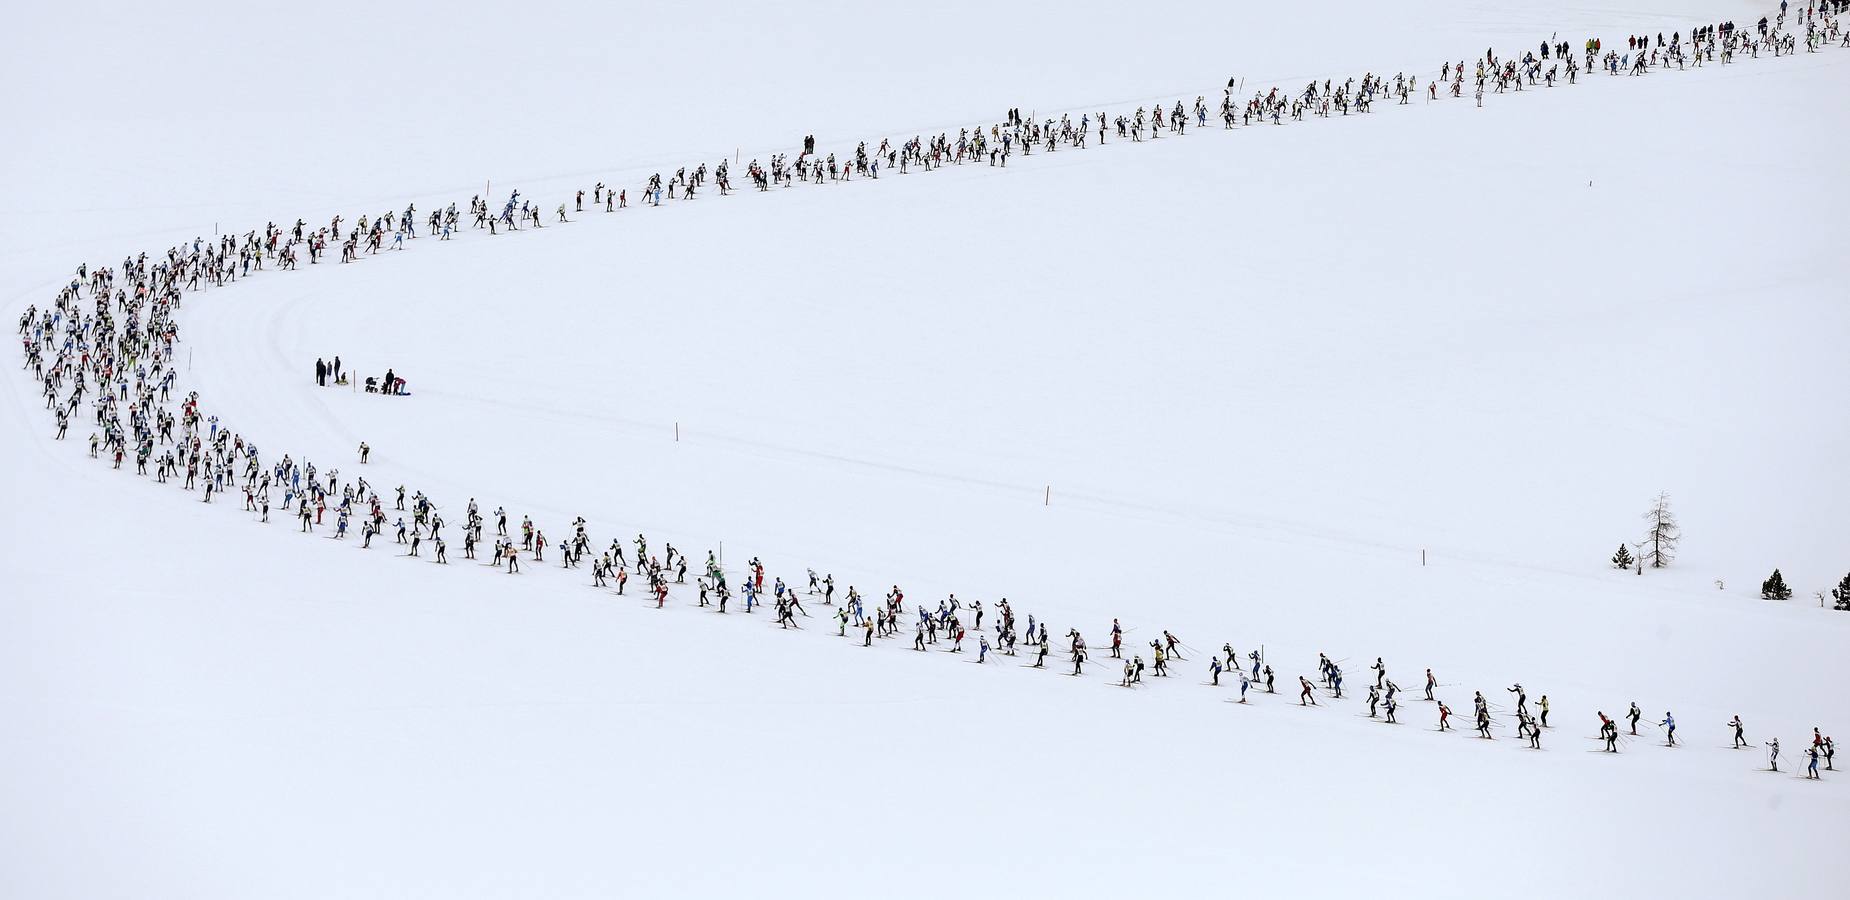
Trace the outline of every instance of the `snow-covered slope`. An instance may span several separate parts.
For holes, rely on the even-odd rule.
[[[1328,651],[1353,673],[1379,654],[1404,686],[1433,666],[1455,710],[1520,680],[1555,709],[1543,752],[1434,732],[1430,704],[1407,703],[1397,728],[1370,721],[1354,699],[1317,709],[1205,687],[1202,654],[1128,692],[1098,663],[1083,678],[833,637],[814,602],[803,633],[697,609],[682,590],[660,612],[546,565],[515,578],[472,563],[441,568],[208,506],[57,445],[29,381],[4,378],[7,599],[0,601],[0,893],[23,897],[945,893],[1103,895],[1157,889],[1544,897],[1605,888],[1698,897],[1818,889],[1850,874],[1832,846],[1850,805],[1841,787],[1756,771],[1764,755],[1729,750],[1724,720],[1738,712],[1755,742],[1843,724],[1850,619],[1810,600],[1847,571],[1843,336],[1850,331],[1832,215],[1850,197],[1826,157],[1850,127],[1841,99],[1850,51],[1825,52],[1491,97],[1383,106],[1370,116],[1245,128],[861,181],[582,215],[536,232],[459,239],[190,295],[182,318],[186,379],[212,413],[266,447],[353,472],[358,441],[374,446],[368,479],[531,517],[557,536],[583,514],[598,545],[638,533],[796,580],[811,566],[876,597],[897,582],[912,602],[999,597],[1101,645],[1114,616],[1138,646],[1169,628],[1197,649],[1264,647],[1284,686]],[[818,135],[826,149],[990,120],[1001,107],[1110,109],[1214,94],[1230,73],[1268,84],[1404,69],[1561,39],[1758,18],[1758,7],[1501,10],[1435,2],[1286,9],[980,7],[860,20],[857,7],[687,23],[678,7],[547,11],[465,24],[370,10],[357,32],[340,11],[277,38],[128,82],[138,49],[5,101],[29,139],[6,150],[10,197],[0,265],[9,316],[50,294],[78,259],[104,263],[205,229],[466,200],[480,171],[551,206],[582,188]],[[1675,568],[1638,577],[1601,565],[1659,489],[1671,491],[1689,536]],[[1687,746],[1594,754],[1594,714],[1634,702],[1681,720]],[[260,73],[256,86],[228,80],[224,124],[178,123],[117,107],[191,89],[210,75]],[[310,385],[313,359],[337,354],[364,374],[394,367],[415,393],[397,401]],[[61,10],[38,9],[7,73],[56,71]],[[1752,589],[1776,565],[1801,596],[1770,605]],[[118,9],[123,32],[179,37]],[[211,148],[223,165],[180,167]]]

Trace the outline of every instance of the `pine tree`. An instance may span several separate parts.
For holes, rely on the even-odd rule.
[[[1623,570],[1631,568],[1635,562],[1627,547],[1622,542],[1611,559],[1612,564],[1615,568]]]
[[[1762,583],[1762,599],[1775,600],[1787,600],[1792,596],[1792,591],[1786,584],[1780,571],[1776,568],[1768,579]]]
[[[1850,574],[1847,574],[1838,587],[1832,590],[1832,595],[1836,602],[1833,609],[1840,611],[1850,611]]]
[[[1674,558],[1677,543],[1680,538],[1680,530],[1669,507],[1668,492],[1658,494],[1652,508],[1643,517],[1651,524],[1643,544],[1650,549],[1643,551],[1642,560],[1654,568],[1665,568]]]

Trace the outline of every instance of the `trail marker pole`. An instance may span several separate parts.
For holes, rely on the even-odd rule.
[[[1046,487],[1044,497],[1044,506],[1050,506],[1051,489],[1050,485]]]
[[[679,440],[679,432],[678,421],[674,424],[674,429],[675,441],[678,442]]]
[[[1426,559],[1427,555],[1426,550],[1422,547],[1421,554],[1421,564],[1423,568],[1427,563]]]

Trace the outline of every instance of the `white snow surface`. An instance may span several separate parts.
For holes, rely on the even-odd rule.
[[[910,647],[836,638],[818,601],[796,634],[759,615],[711,615],[679,587],[662,611],[545,562],[516,577],[459,558],[446,568],[254,517],[86,458],[87,420],[62,444],[25,373],[0,379],[6,518],[0,611],[0,897],[1118,896],[1139,892],[1398,897],[1735,896],[1841,892],[1850,785],[1796,776],[1812,726],[1850,735],[1850,618],[1815,601],[1850,570],[1845,261],[1842,245],[1850,51],[1835,49],[1487,97],[1379,105],[1370,115],[1188,134],[882,178],[638,207],[647,173],[787,150],[814,132],[824,153],[997,121],[1002,110],[1117,112],[1220,91],[1405,71],[1569,41],[1758,19],[1762,3],[1644,0],[1606,9],[1543,3],[1056,4],[334,4],[268,9],[48,3],[8,13],[0,292],[9,324],[74,270],[205,234],[446,203],[518,188],[546,211],[547,226],[254,277],[185,299],[181,387],[264,450],[358,473],[358,442],[374,447],[368,480],[427,492],[457,521],[470,497],[563,537],[585,515],[596,547],[638,534],[799,583],[810,566],[875,599],[898,583],[911,607],[955,593],[1083,631],[1096,653],[1083,678]],[[1471,690],[1506,706],[1516,680],[1554,708],[1543,752],[1468,737]],[[1376,655],[1411,693],[1432,666],[1466,734],[1437,734],[1431,703],[1406,702],[1397,728],[1368,719],[1357,696]],[[1687,534],[1674,567],[1638,576],[1603,562],[1667,490]],[[1102,651],[1113,616],[1137,650],[1168,628],[1195,649],[1172,676],[1123,691]],[[1223,642],[1268,653],[1282,693],[1241,706],[1206,683],[1205,657]],[[1685,747],[1649,728],[1615,756],[1595,752],[1596,715],[1636,700],[1652,721],[1674,712]],[[337,355],[361,375],[397,370],[414,395],[393,400],[312,385],[313,359]],[[1302,709],[1285,692],[1324,652],[1346,662],[1352,697]],[[633,209],[551,223],[553,206],[598,181],[629,188]],[[1791,772],[1727,745],[1734,713],[1755,742],[1781,737]],[[1767,603],[1756,588],[1778,566],[1797,596]]]

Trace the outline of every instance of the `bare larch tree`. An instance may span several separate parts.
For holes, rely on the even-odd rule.
[[[1663,568],[1674,560],[1677,543],[1680,537],[1680,531],[1670,507],[1668,492],[1663,492],[1658,495],[1652,507],[1644,516],[1649,524],[1649,529],[1643,543],[1645,548],[1639,560],[1653,568]]]

